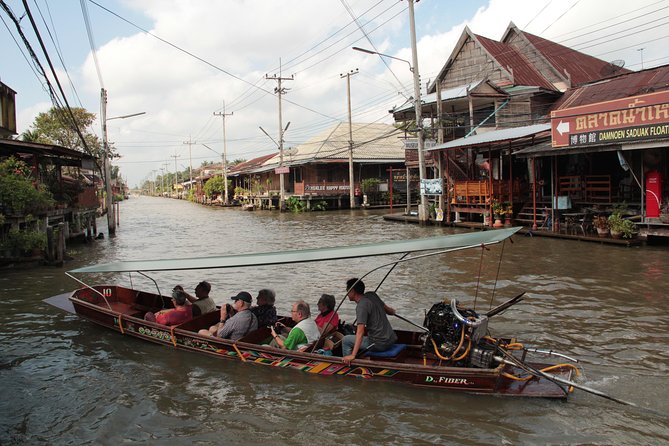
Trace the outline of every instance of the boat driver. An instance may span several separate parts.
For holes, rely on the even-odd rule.
[[[397,337],[387,317],[395,314],[395,310],[385,304],[374,291],[365,293],[365,284],[357,278],[352,278],[347,281],[346,287],[350,301],[356,302],[356,314],[357,326],[355,335],[345,335],[342,341],[343,363],[350,364],[362,350],[367,349],[374,351],[384,351],[388,349],[397,341]],[[364,335],[367,330],[367,336]]]

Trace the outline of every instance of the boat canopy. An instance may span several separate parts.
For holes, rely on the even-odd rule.
[[[207,257],[149,260],[123,261],[90,266],[74,269],[69,273],[97,273],[210,269],[214,269],[285,264],[344,259],[434,250],[440,250],[479,246],[498,243],[508,238],[517,232],[520,228],[518,227],[417,239],[392,241],[351,246],[257,253]]]

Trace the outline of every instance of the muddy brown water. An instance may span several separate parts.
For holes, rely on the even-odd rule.
[[[172,258],[344,245],[448,234],[457,230],[385,222],[380,211],[329,212],[294,215],[204,207],[181,201],[143,197],[122,203],[118,237],[70,247],[75,258],[62,269],[48,267],[0,272],[0,415],[0,444],[280,444],[646,444],[669,443],[669,333],[669,247],[627,248],[522,236],[482,254],[477,250],[400,265],[378,291],[401,315],[421,324],[425,310],[440,299],[455,297],[484,311],[506,299],[527,290],[528,299],[490,321],[494,335],[514,335],[527,345],[550,348],[580,359],[585,373],[579,382],[660,413],[621,405],[577,390],[567,401],[479,396],[433,391],[361,379],[315,376],[291,370],[244,365],[145,343],[99,327],[43,303],[44,298],[73,289],[78,285],[62,273],[79,266],[114,260]],[[199,280],[207,279],[213,284],[212,294],[220,304],[242,289],[254,293],[269,285],[277,291],[279,309],[286,314],[292,301],[301,297],[314,305],[321,293],[328,292],[342,298],[345,280],[390,259],[380,258],[219,271],[180,271],[152,275],[164,291],[179,282],[192,289]],[[152,290],[154,284],[136,276],[107,275],[87,278]],[[352,321],[355,307],[345,302],[340,312],[343,319]],[[384,273],[375,273],[366,283],[373,287]],[[394,326],[407,328],[406,323],[393,318]]]

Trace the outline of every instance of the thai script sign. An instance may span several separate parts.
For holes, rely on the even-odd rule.
[[[577,146],[595,144],[615,143],[625,141],[636,141],[669,137],[669,91],[663,91],[654,93],[559,110],[551,112],[552,147]]]
[[[410,149],[414,150],[418,149],[418,139],[416,138],[410,138],[403,140],[405,150]],[[424,149],[426,149],[434,147],[437,145],[436,141],[431,139],[428,139],[424,140]]]
[[[277,174],[288,174],[289,172],[289,167],[285,166],[281,167],[278,167],[274,169],[274,173]]]

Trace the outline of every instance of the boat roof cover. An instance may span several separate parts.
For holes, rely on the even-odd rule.
[[[74,269],[69,273],[95,273],[118,272],[155,271],[209,269],[242,267],[310,262],[384,255],[433,250],[439,250],[468,247],[475,247],[481,245],[498,243],[511,236],[521,228],[518,227],[417,239],[390,241],[386,242],[326,248],[229,255],[224,256],[150,260],[123,261],[96,265]]]

